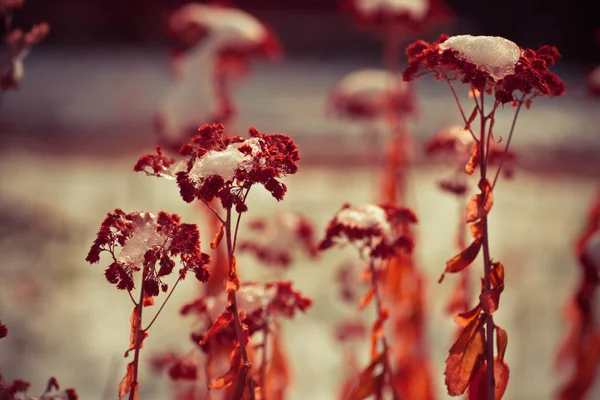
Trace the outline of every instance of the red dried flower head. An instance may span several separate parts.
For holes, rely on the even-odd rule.
[[[106,279],[119,289],[130,290],[134,288],[133,272],[143,270],[143,286],[147,296],[155,296],[159,294],[159,290],[166,291],[168,286],[160,280],[171,273],[175,265],[174,257],[178,256],[183,266],[178,273],[183,279],[188,271],[194,273],[197,279],[203,282],[208,281],[209,273],[206,266],[210,260],[209,256],[200,251],[200,237],[196,225],[182,224],[176,214],[159,213],[157,217],[152,214],[144,212],[124,213],[121,209],[117,209],[107,215],[85,260],[92,264],[100,261],[100,252],[108,252],[112,258],[112,262],[105,272]]]
[[[416,113],[416,100],[410,86],[389,71],[377,69],[361,69],[345,76],[334,88],[329,98],[329,106],[339,117],[353,119],[372,119],[387,115],[391,112],[404,116]]]
[[[180,359],[173,363],[170,367],[168,371],[170,378],[175,381],[181,381],[179,380],[188,381],[194,381],[198,379],[198,375],[197,366],[193,362],[186,360]]]
[[[243,189],[248,189],[255,184],[261,184],[278,200],[282,200],[287,189],[285,185],[277,180],[287,175],[296,173],[298,167],[296,163],[299,159],[297,147],[289,137],[283,134],[262,134],[254,128],[249,129],[250,138],[245,140],[241,137],[223,138],[223,124],[201,126],[192,142],[181,147],[180,154],[185,159],[175,164],[169,160],[167,164],[161,151],[156,155],[145,155],[136,163],[135,171],[143,170],[151,175],[170,177],[176,176],[182,198],[189,203],[196,198],[208,202],[217,197],[225,208],[235,207],[238,212],[246,211],[244,200]],[[156,173],[148,171],[148,167],[154,169],[155,164],[160,172]]]
[[[446,20],[450,15],[450,10],[442,0],[342,0],[342,7],[353,14],[359,26],[373,27],[381,29],[388,29],[391,27],[401,28],[414,31],[419,30],[432,23]]]
[[[255,234],[249,235],[252,239],[240,243],[239,251],[247,251],[251,252],[261,261],[266,264],[278,267],[286,268],[292,263],[294,252],[299,249],[305,252],[312,258],[316,257],[317,252],[312,223],[304,217],[296,213],[290,212],[285,212],[277,214],[274,218],[266,220],[255,220],[250,225],[250,229]]]
[[[3,338],[8,336],[8,329],[0,320],[0,338]]]
[[[367,336],[367,332],[368,330],[363,321],[347,320],[338,325],[336,329],[336,339],[341,342],[358,341],[363,341]]]
[[[524,94],[551,96],[558,96],[564,93],[566,85],[553,73],[549,72],[548,68],[553,65],[560,56],[555,47],[543,46],[536,51],[521,48],[511,41],[500,37],[461,35],[450,37],[442,34],[437,42],[429,43],[420,40],[408,46],[405,52],[409,58],[409,65],[403,75],[404,81],[412,81],[421,75],[421,68],[433,72],[436,77],[454,78],[454,74],[462,78],[462,82],[470,84],[472,88],[482,92],[493,93],[497,101],[502,104],[510,103],[515,100],[514,93],[518,91]]]
[[[366,257],[387,259],[394,255],[401,249],[412,251],[412,242],[409,238],[396,234],[397,229],[401,224],[418,222],[415,215],[410,209],[393,206],[381,206],[369,204],[363,204],[355,206],[346,203],[335,215],[327,227],[325,238],[320,242],[319,249],[324,250],[338,244],[351,243]]]

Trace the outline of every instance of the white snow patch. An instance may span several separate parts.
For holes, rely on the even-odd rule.
[[[427,13],[429,7],[428,0],[356,0],[355,4],[358,10],[366,14],[371,15],[379,12],[386,13],[400,13],[404,12],[409,14],[416,19],[423,19]]]
[[[362,229],[377,228],[379,229],[382,235],[382,239],[387,243],[393,234],[392,226],[387,219],[387,215],[383,208],[376,205],[368,204],[360,204],[340,210],[336,215],[336,219],[339,223],[349,227],[353,227]]]
[[[492,78],[497,81],[503,79],[506,75],[514,74],[515,67],[521,55],[521,50],[518,45],[511,41],[502,37],[488,36],[459,35],[451,37],[439,45],[441,51],[448,49],[454,50],[458,52],[458,57],[476,65],[482,70],[488,72]]]
[[[230,144],[226,149],[219,151],[211,151],[196,161],[189,173],[191,179],[199,183],[208,177],[214,175],[219,175],[226,181],[232,181],[236,172],[240,169],[248,171],[254,166],[255,158],[261,151],[260,138],[251,138],[243,142]],[[244,144],[251,145],[252,149],[251,154],[245,154],[239,151],[239,147]]]
[[[156,246],[162,246],[164,243],[166,248],[168,247],[167,237],[163,234],[156,231],[158,226],[156,218],[153,214],[145,212],[136,212],[133,217],[134,230],[131,237],[127,240],[118,257],[118,261],[124,263],[130,263],[140,267],[143,262],[145,253],[152,248]]]

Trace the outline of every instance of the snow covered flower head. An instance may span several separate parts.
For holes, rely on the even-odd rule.
[[[377,258],[386,259],[392,256],[402,249],[412,251],[413,244],[410,239],[397,233],[399,225],[418,222],[416,216],[410,209],[393,206],[381,206],[370,204],[362,204],[353,206],[346,203],[334,216],[327,228],[325,237],[319,245],[319,250],[325,250],[337,244],[351,243],[357,247],[361,254],[371,258]]]
[[[138,172],[143,171],[150,175],[163,177],[176,176],[182,198],[187,202],[191,202],[196,198],[209,203],[214,197],[219,198],[224,208],[228,209],[235,205],[237,212],[246,211],[244,191],[256,184],[261,184],[278,200],[282,200],[287,189],[285,185],[277,180],[287,175],[296,173],[298,167],[296,163],[299,159],[297,147],[289,137],[283,134],[263,134],[254,128],[249,129],[250,138],[245,140],[241,137],[223,138],[223,124],[201,126],[192,142],[183,146],[178,153],[185,158],[177,164],[174,159],[165,157],[159,147],[156,155],[145,155],[140,158],[133,169]]]
[[[404,81],[411,81],[424,74],[419,72],[421,68],[433,72],[437,78],[453,79],[453,74],[462,77],[462,82],[470,84],[473,89],[493,95],[500,104],[515,102],[514,93],[518,91],[524,94],[551,96],[558,96],[564,93],[565,85],[556,75],[548,70],[561,55],[555,47],[543,46],[536,51],[529,49],[522,49],[514,43],[502,37],[462,35],[450,37],[442,34],[437,42],[430,43],[420,40],[408,46],[405,52],[409,58],[409,65],[403,75]]]
[[[344,0],[344,7],[353,13],[355,18],[360,25],[383,27],[397,26],[413,30],[417,30],[423,27],[423,25],[434,20],[446,19],[449,14],[448,7],[444,4],[442,0]]]
[[[179,274],[180,278],[185,278],[187,272],[193,272],[199,281],[206,282],[210,276],[206,266],[210,260],[209,256],[200,251],[200,236],[196,225],[180,223],[179,217],[175,214],[168,214],[161,211],[158,216],[145,212],[134,212],[128,214],[118,209],[107,215],[85,260],[91,264],[99,262],[101,252],[108,252],[111,256],[112,262],[104,272],[108,282],[116,285],[118,289],[131,291],[134,287],[134,273],[143,269],[142,284],[146,296],[157,296],[160,288],[165,293],[168,289],[167,283],[162,282],[162,278],[171,274],[175,266],[174,258],[178,256],[182,264]]]
[[[329,99],[330,105],[338,116],[354,119],[374,119],[393,111],[401,115],[414,114],[416,101],[409,85],[394,74],[388,71],[380,69],[365,68],[350,73],[340,80],[333,89]]]

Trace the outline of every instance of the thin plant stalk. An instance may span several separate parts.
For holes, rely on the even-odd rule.
[[[140,294],[139,299],[136,305],[136,314],[139,319],[137,323],[135,333],[134,354],[134,358],[132,364],[132,375],[131,388],[129,392],[129,400],[136,400],[137,396],[138,388],[139,384],[138,380],[139,360],[142,336],[144,332],[142,331],[141,327],[142,323],[143,301],[144,296],[143,279],[140,285]]]
[[[246,386],[246,380],[248,380],[249,395],[251,400],[255,400],[254,379],[248,379],[248,375],[251,370],[251,366],[248,355],[245,343],[245,338],[241,321],[239,315],[236,295],[236,291],[228,292],[228,297],[234,320],[234,324],[237,338],[240,348],[240,353],[242,360],[242,365],[235,388],[233,396],[233,400],[238,400],[242,398],[244,390]],[[233,245],[231,223],[231,219],[232,215],[231,208],[228,208],[225,223],[225,230],[229,268],[230,272],[233,270]]]

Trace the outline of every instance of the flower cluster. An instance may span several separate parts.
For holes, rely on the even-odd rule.
[[[281,317],[292,319],[298,311],[304,312],[312,306],[312,300],[293,289],[292,282],[273,282],[265,283],[247,282],[242,284],[236,294],[238,299],[243,324],[248,327],[248,337],[268,326],[272,318]],[[204,351],[208,350],[213,342],[234,342],[236,338],[234,323],[230,309],[220,298],[210,297],[203,297],[183,306],[181,310],[182,315],[194,314],[212,323],[210,328],[204,333],[192,333],[192,340],[201,346]],[[225,312],[217,314],[225,307]]]
[[[240,137],[227,138],[223,136],[224,128],[222,124],[201,126],[192,142],[183,146],[178,153],[185,159],[178,163],[165,157],[159,148],[157,155],[146,155],[140,158],[133,169],[138,172],[143,171],[150,175],[165,177],[176,177],[182,198],[188,203],[197,198],[207,203],[218,197],[226,210],[235,206],[238,212],[246,212],[245,196],[252,185],[261,184],[278,200],[282,200],[287,190],[287,186],[277,180],[295,172],[299,169],[296,163],[299,159],[297,145],[285,134],[263,134],[254,128],[249,129],[250,138],[245,140]]]
[[[413,244],[410,238],[397,234],[398,228],[404,224],[417,222],[417,216],[409,209],[395,206],[381,206],[370,204],[364,204],[353,206],[346,203],[335,215],[328,225],[325,237],[318,246],[321,251],[327,249],[338,243],[342,244],[348,242],[356,246],[361,253],[371,258],[387,259],[395,255],[400,250],[412,251]]]
[[[0,398],[5,399],[4,395],[7,394],[11,400],[35,400],[39,399],[48,400],[78,400],[78,396],[75,390],[71,388],[61,391],[58,381],[53,377],[50,378],[44,392],[41,396],[31,396],[26,393],[31,385],[30,383],[21,379],[17,379],[11,382],[10,384],[4,381],[2,375],[0,375]]]
[[[316,257],[317,251],[314,236],[314,230],[310,221],[304,217],[296,213],[290,212],[278,213],[274,218],[267,220],[256,220],[251,222],[250,230],[256,234],[251,235],[252,239],[240,242],[240,251],[248,251],[252,253],[261,261],[266,264],[278,267],[286,268],[291,264],[292,260],[293,251],[298,248],[306,253],[311,257]]]
[[[24,69],[23,62],[32,47],[44,39],[48,34],[50,30],[49,25],[45,23],[34,25],[29,32],[25,32],[20,29],[14,29],[10,30],[10,22],[7,22],[7,31],[4,37],[4,42],[5,48],[3,52],[5,56],[0,62],[0,93],[9,90],[18,90],[20,81],[23,77]],[[5,21],[10,21],[8,15],[23,6],[24,0],[0,0],[0,17],[4,17]]]
[[[446,19],[450,14],[448,7],[440,0],[345,0],[341,3],[343,8],[352,13],[357,23],[362,26],[381,28],[400,27],[414,31],[421,29],[426,25],[434,21],[440,21]]]
[[[493,93],[497,101],[502,104],[515,102],[514,93],[518,91],[525,95],[559,96],[565,92],[565,85],[556,75],[548,70],[560,56],[558,50],[551,46],[542,46],[536,51],[529,49],[522,49],[509,40],[499,37],[462,35],[450,37],[442,34],[437,42],[430,43],[420,40],[408,46],[405,52],[409,58],[409,65],[403,75],[404,81],[411,81],[421,75],[421,68],[433,72],[437,78],[455,79],[447,73],[462,77],[462,82],[481,92]]]
[[[134,287],[134,272],[139,271],[143,268],[143,289],[146,296],[157,296],[160,289],[165,293],[168,289],[167,283],[162,282],[162,278],[171,274],[175,266],[174,258],[178,256],[183,266],[179,272],[179,278],[184,279],[188,271],[194,273],[198,281],[205,282],[209,279],[209,272],[206,266],[210,260],[209,256],[200,251],[200,235],[196,225],[181,223],[178,215],[159,212],[157,217],[152,214],[144,212],[126,213],[118,209],[107,215],[85,260],[91,264],[99,262],[101,252],[109,252],[113,261],[105,271],[106,279],[119,289],[131,291]],[[119,246],[121,252],[117,252]]]
[[[409,85],[388,71],[379,69],[360,69],[345,76],[334,88],[329,98],[329,104],[338,116],[353,119],[374,119],[387,114],[391,111],[403,116],[414,114],[416,109],[416,102],[414,94]]]

